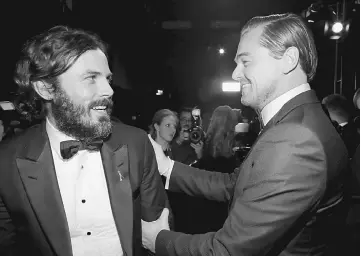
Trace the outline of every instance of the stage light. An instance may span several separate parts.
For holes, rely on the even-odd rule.
[[[333,21],[335,22],[326,21],[325,24],[324,30],[324,34],[330,38],[336,40],[346,36],[347,35],[349,31],[350,23],[347,21],[342,22],[340,21]]]
[[[238,82],[223,82],[222,85],[222,91],[225,92],[240,92],[240,83]]]
[[[160,96],[158,95],[163,95],[163,90],[157,90],[157,91],[156,95]]]
[[[224,48],[220,48],[219,51],[220,56],[221,55],[225,54],[225,49]]]
[[[332,26],[332,31],[335,33],[340,33],[343,29],[343,24],[340,22],[335,22]]]

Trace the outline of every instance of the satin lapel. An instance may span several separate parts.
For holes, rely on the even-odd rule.
[[[133,255],[133,202],[131,186],[129,178],[129,162],[128,149],[127,145],[123,145],[117,150],[113,151],[110,146],[104,143],[101,153],[102,155],[103,165],[108,187],[109,197],[112,209],[113,216],[114,218],[123,249],[124,255]]]
[[[28,159],[23,157],[16,160],[20,175],[30,202],[42,228],[52,247],[56,255],[72,255],[72,250],[68,226],[65,212],[62,201],[54,167],[49,140],[44,145],[42,152],[37,160]],[[34,153],[29,153],[30,155]]]

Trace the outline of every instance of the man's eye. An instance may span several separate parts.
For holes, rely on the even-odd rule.
[[[244,66],[247,66],[249,63],[249,61],[247,60],[243,60],[242,62]]]
[[[95,81],[96,77],[96,75],[92,75],[92,76],[87,77],[88,80]]]

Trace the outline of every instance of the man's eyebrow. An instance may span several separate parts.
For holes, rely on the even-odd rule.
[[[98,71],[90,70],[86,70],[83,74],[82,72],[82,76],[89,75],[102,75],[102,73]],[[106,78],[112,77],[113,74],[111,72],[105,76],[108,77]]]
[[[234,60],[237,64],[238,59],[244,56],[249,56],[252,54],[248,52],[243,52],[241,53],[236,55],[235,59]]]

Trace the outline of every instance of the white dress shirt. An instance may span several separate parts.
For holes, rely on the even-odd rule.
[[[274,116],[283,106],[286,103],[290,100],[298,95],[311,89],[309,84],[305,83],[290,90],[275,99],[266,105],[261,112],[262,120],[265,127],[267,124]],[[169,189],[169,182],[172,170],[174,165],[174,161],[172,159],[169,165],[169,169],[161,175],[162,175],[166,176],[166,180],[165,189]],[[157,159],[158,161],[158,156]]]
[[[73,255],[105,255],[110,256],[123,255],[123,253],[113,216],[110,203],[106,181],[100,152],[90,152],[86,150],[79,151],[78,153],[68,160],[62,159],[60,152],[60,142],[74,139],[57,130],[47,119],[46,128],[50,143],[57,178],[69,228]]]

